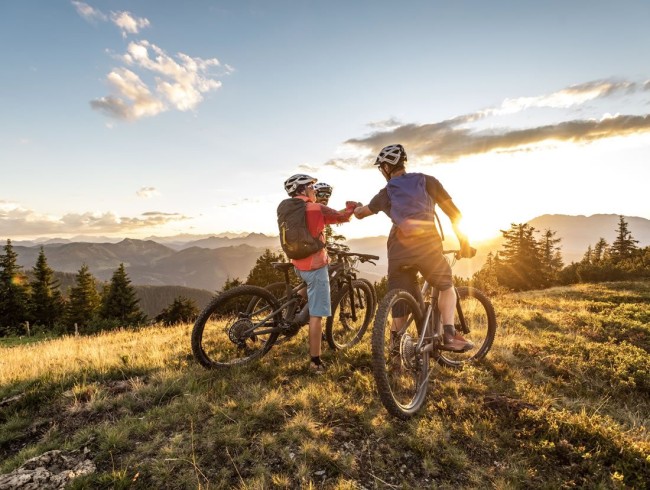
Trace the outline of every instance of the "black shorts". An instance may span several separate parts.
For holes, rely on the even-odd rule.
[[[431,285],[439,290],[446,290],[453,286],[451,267],[442,253],[442,249],[438,247],[432,247],[431,251],[425,255],[424,254],[408,258],[392,259],[389,258],[388,271],[388,290],[397,289],[404,289],[413,295],[416,300],[422,301],[419,285],[417,281],[417,272],[419,272],[424,278]],[[404,266],[410,267],[404,271]]]

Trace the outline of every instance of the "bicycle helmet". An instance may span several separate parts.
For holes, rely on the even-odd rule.
[[[318,197],[325,198],[329,198],[331,195],[333,191],[333,187],[326,183],[322,182],[317,182],[319,183],[314,184],[314,191],[316,192],[316,196]]]
[[[392,166],[403,166],[404,163],[407,162],[407,155],[404,148],[401,144],[397,144],[391,145],[385,147],[380,151],[374,164],[379,166],[385,164]]]
[[[299,186],[304,185],[316,183],[317,179],[305,174],[295,174],[288,178],[284,183],[284,187],[289,196],[293,196]]]

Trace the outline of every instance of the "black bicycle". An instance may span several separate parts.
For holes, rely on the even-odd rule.
[[[390,414],[402,419],[408,419],[417,413],[424,405],[430,376],[433,370],[429,361],[433,359],[443,366],[456,367],[483,359],[493,344],[497,326],[495,311],[490,301],[483,292],[473,287],[456,287],[457,300],[455,328],[468,340],[472,341],[474,346],[471,350],[461,353],[448,350],[443,344],[443,330],[438,303],[438,290],[425,281],[422,288],[420,302],[404,289],[390,290],[379,305],[372,332],[372,367],[380,399]],[[449,250],[442,253],[454,255],[452,264],[459,256],[459,250]],[[391,328],[394,324],[399,327],[395,333],[391,333]]]
[[[290,263],[277,262],[271,265],[284,274],[284,282],[271,284],[265,288],[247,285],[236,287],[217,295],[199,315],[193,327],[191,339],[193,355],[206,368],[221,368],[248,363],[265,355],[280,337],[291,338],[309,321],[309,313],[305,298],[298,292],[307,285],[303,282],[295,287],[290,283],[289,272],[294,266]],[[333,249],[328,251],[337,255],[340,259],[330,266],[329,272],[332,289],[332,315],[327,319],[325,331],[328,344],[334,349],[344,349],[355,345],[362,337],[373,318],[376,306],[376,294],[372,285],[366,280],[356,279],[356,270],[354,266],[356,261],[373,263],[377,256]],[[283,293],[279,289],[278,283],[283,287]]]

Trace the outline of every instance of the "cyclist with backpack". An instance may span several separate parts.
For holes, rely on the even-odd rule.
[[[421,296],[416,277],[418,270],[427,281],[439,290],[438,303],[444,327],[444,345],[449,351],[464,352],[473,348],[473,343],[466,340],[455,330],[454,324],[456,297],[452,282],[451,267],[442,254],[442,240],[436,226],[435,204],[449,217],[460,244],[461,257],[473,257],[477,251],[470,246],[468,239],[457,227],[462,215],[440,182],[434,177],[420,173],[406,173],[407,155],[402,145],[396,144],[382,148],[375,162],[387,182],[386,186],[375,195],[367,205],[354,208],[355,218],[361,219],[383,211],[393,222],[387,242],[388,268],[388,289],[405,289],[421,302]],[[394,322],[391,328],[391,344],[399,346],[398,332],[406,319],[394,311]]]
[[[286,255],[290,258],[298,274],[307,283],[307,298],[309,313],[309,335],[310,369],[319,374],[325,371],[325,367],[321,359],[322,317],[330,316],[331,310],[330,288],[328,270],[329,258],[325,248],[324,228],[328,224],[348,222],[357,203],[348,202],[345,210],[338,211],[316,202],[316,194],[314,188],[317,179],[305,174],[297,174],[288,178],[284,183],[285,190],[290,197],[279,204],[277,212],[281,246]]]

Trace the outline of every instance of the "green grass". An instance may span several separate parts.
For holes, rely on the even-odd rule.
[[[16,400],[0,407],[0,472],[10,472],[29,458],[53,448],[87,449],[99,472],[73,481],[72,488],[363,488],[645,488],[650,477],[650,282],[574,286],[507,295],[494,299],[499,325],[495,346],[483,363],[460,370],[435,368],[425,408],[420,415],[404,423],[390,417],[377,398],[370,368],[369,332],[354,349],[342,353],[324,352],[331,369],[319,378],[308,373],[306,330],[290,341],[275,347],[257,364],[229,371],[205,371],[193,361],[188,350],[191,325],[54,340],[3,348],[0,360],[0,401],[19,395]]]

